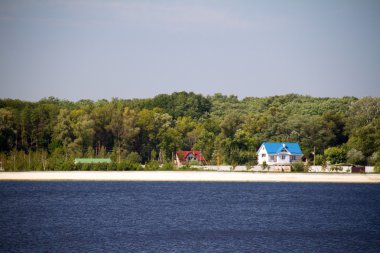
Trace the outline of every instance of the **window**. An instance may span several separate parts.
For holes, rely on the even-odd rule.
[[[262,154],[262,157],[266,157],[266,154]]]
[[[274,161],[274,156],[269,156],[269,161]]]
[[[187,158],[188,161],[196,160],[194,156],[192,155],[194,154],[189,154]]]
[[[293,161],[296,160],[296,156],[294,155],[292,155],[291,158]]]
[[[285,155],[281,155],[281,159],[284,160],[285,160],[286,156]]]

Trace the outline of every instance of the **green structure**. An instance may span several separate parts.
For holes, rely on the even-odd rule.
[[[110,163],[112,162],[110,158],[75,158],[74,163],[75,164],[89,164],[106,163]]]

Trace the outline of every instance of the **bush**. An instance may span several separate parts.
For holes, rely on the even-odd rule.
[[[192,171],[201,170],[201,169],[187,165],[181,167],[179,167],[178,170],[188,171]]]
[[[174,170],[175,168],[174,164],[171,162],[167,162],[163,164],[162,169],[163,170]]]
[[[201,163],[198,161],[189,161],[187,164],[187,165],[192,166],[201,166]]]
[[[157,161],[153,161],[155,160],[151,161],[145,164],[145,166],[144,170],[159,170],[160,168],[160,163]]]
[[[140,163],[135,163],[129,160],[123,160],[119,163],[115,163],[111,164],[108,168],[108,170],[126,171],[131,170],[139,170],[141,167]]]
[[[330,170],[333,171],[337,172],[342,171],[343,171],[343,168],[341,166],[335,165],[337,166],[331,166]]]
[[[106,171],[108,168],[109,164],[107,163],[98,163],[97,165],[96,163],[93,169],[99,171]]]
[[[324,153],[328,161],[332,164],[338,164],[345,163],[346,161],[346,157],[347,153],[344,147],[330,147],[324,151]]]
[[[379,157],[378,152],[374,152],[368,159],[368,165],[373,166],[375,166],[377,162],[379,159]]]
[[[126,160],[127,161],[130,163],[135,164],[140,164],[142,159],[141,160],[141,156],[136,152],[131,152],[131,153],[127,155]]]
[[[325,164],[325,160],[323,155],[317,154],[319,155],[315,155],[315,165],[321,166],[321,165]]]
[[[292,163],[291,167],[291,171],[296,172],[304,172],[306,167],[305,166],[303,162],[299,161]]]
[[[364,164],[365,157],[364,156],[362,152],[353,148],[354,149],[352,149],[348,151],[346,157],[347,155],[347,162],[351,164]]]

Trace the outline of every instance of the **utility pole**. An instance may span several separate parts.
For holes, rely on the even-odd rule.
[[[316,156],[315,145],[314,147],[314,156],[313,161],[315,167],[315,160]]]

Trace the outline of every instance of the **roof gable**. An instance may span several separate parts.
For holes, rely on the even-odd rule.
[[[301,155],[303,154],[300,147],[298,143],[290,142],[264,142],[263,144],[268,154],[276,154],[281,153],[281,152],[283,149],[288,151],[290,154],[295,155]]]

